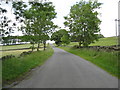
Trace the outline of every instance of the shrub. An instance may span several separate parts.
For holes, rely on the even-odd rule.
[[[12,55],[8,55],[4,56],[1,58],[0,59],[1,60],[11,59],[11,58],[15,57],[15,56],[11,54]]]
[[[27,51],[29,52],[23,52],[19,55],[22,56],[28,55],[32,53],[32,51]]]

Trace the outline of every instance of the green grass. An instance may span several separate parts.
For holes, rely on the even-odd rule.
[[[108,72],[114,76],[117,76],[118,78],[118,55],[117,57],[118,53],[116,52],[109,52],[99,51],[99,52],[95,50],[83,48],[82,49],[78,49],[67,47],[58,47],[65,50],[71,53],[79,56],[95,64]],[[120,74],[120,69],[119,72]],[[120,76],[119,77],[120,79]]]
[[[98,42],[97,40],[95,43],[90,44],[90,46],[108,46],[117,45],[117,37],[108,37],[104,38],[100,38]],[[78,42],[72,42],[67,46],[71,46],[78,45]]]
[[[106,38],[100,38],[99,41],[96,42],[92,44],[89,45],[91,46],[108,46],[117,45],[118,39],[117,37],[108,37]]]
[[[2,61],[0,59],[0,90],[2,87]]]
[[[20,77],[33,68],[37,67],[35,66],[39,66],[42,65],[51,55],[52,57],[53,52],[54,52],[52,48],[50,46],[48,49],[44,51],[34,52],[31,54],[24,57],[18,58],[14,58],[6,60],[5,59],[2,63],[2,72],[3,78],[2,76],[3,82],[3,84],[8,83],[10,83],[7,81],[12,81]]]

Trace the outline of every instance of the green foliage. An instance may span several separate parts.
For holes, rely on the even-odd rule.
[[[63,35],[61,38],[62,44],[66,45],[70,43],[69,36],[67,35]]]
[[[98,34],[98,38],[103,38],[105,37],[101,34]]]
[[[2,43],[5,44],[10,45],[8,44],[16,43],[16,38],[18,42],[19,41],[21,40],[20,36],[11,36],[9,35],[5,37],[2,37]]]
[[[120,76],[117,75],[120,75],[120,70],[118,70],[118,52],[109,52],[99,51],[98,53],[98,51],[86,48],[77,49],[68,47],[60,47],[60,48],[65,50],[71,53],[79,56],[95,64],[108,72],[115,76],[119,77],[120,79]]]
[[[18,78],[23,75],[27,72],[33,68],[35,68],[37,66],[42,65],[51,55],[52,57],[53,51],[53,49],[49,47],[46,51],[33,52],[33,53],[24,57],[21,58],[23,59],[19,58],[13,58],[8,60],[2,61],[2,66],[3,64],[2,71],[3,76],[2,77],[3,81],[3,85],[9,81],[14,80],[17,78]]]
[[[7,36],[7,35],[10,35],[11,32],[13,31],[12,26],[10,26],[10,22],[12,21],[4,14],[7,13],[7,10],[2,8],[0,5],[0,13],[2,14],[0,15],[0,34],[1,36],[5,36],[5,35]],[[1,5],[1,4],[0,4]]]
[[[16,15],[16,20],[20,21],[18,22],[23,22],[23,18],[22,17],[24,16],[24,12],[27,8],[27,4],[26,6],[25,2],[21,1],[15,2],[16,1],[12,2],[12,6],[14,10],[14,14]]]
[[[62,44],[69,44],[70,42],[68,31],[64,30],[66,29],[61,29],[61,30],[54,32],[51,37],[51,40],[54,40],[57,45],[60,46]]]
[[[98,35],[97,34],[100,30],[99,26],[101,22],[98,17],[99,13],[95,10],[98,9],[99,9],[101,4],[101,3],[96,2],[98,1],[94,1],[92,2],[91,0],[87,2],[85,1],[80,1],[80,2],[76,4],[71,7],[69,15],[67,17],[63,17],[67,20],[64,22],[65,26],[68,26],[70,30],[71,36],[73,36],[74,40],[79,42],[79,46],[81,46],[81,44],[84,44],[82,45],[87,46],[95,40],[99,39],[98,38]]]
[[[15,56],[11,54],[12,55],[7,55],[2,57],[1,60],[5,60],[15,57]]]
[[[0,35],[3,37],[10,36],[12,32],[13,33],[15,32],[13,31],[17,28],[17,24],[16,21],[13,20],[9,17],[8,16],[7,12],[8,12],[2,4],[4,4],[2,3],[6,4],[7,8],[8,7],[12,4],[8,4],[8,1],[5,2],[7,3],[3,3],[6,1],[1,1],[0,4]],[[16,14],[17,15],[17,19],[18,19],[18,15]],[[12,12],[15,13],[16,13],[16,12]],[[19,5],[18,4],[18,6],[19,6]],[[19,12],[17,12],[17,13],[18,13]]]
[[[21,19],[25,21],[24,22],[25,25],[22,30],[23,32],[26,36],[26,40],[30,41],[34,43],[38,43],[38,49],[39,47],[40,42],[41,42],[45,43],[49,38],[48,39],[48,34],[52,32],[51,31],[55,29],[58,26],[54,25],[54,24],[52,20],[53,19],[56,17],[56,13],[53,5],[52,2],[42,2],[44,3],[40,2],[41,3],[37,2],[29,2],[29,7],[23,2],[13,2],[13,7],[15,11],[16,18],[18,18],[17,20],[21,21]]]

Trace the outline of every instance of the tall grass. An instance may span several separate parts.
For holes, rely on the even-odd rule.
[[[0,90],[2,87],[2,61],[0,59]]]
[[[3,84],[7,82],[8,84],[8,81],[15,80],[17,78],[18,78],[33,68],[35,68],[37,66],[42,65],[51,55],[52,57],[53,52],[54,52],[52,48],[50,47],[44,51],[34,52],[31,54],[24,57],[18,58],[14,58],[3,61],[2,62],[2,72],[3,78],[2,76],[3,82]]]
[[[77,49],[73,48],[65,47],[60,47],[60,48],[65,50],[69,52],[79,56],[95,64],[105,70],[111,74],[120,78],[120,76],[118,74],[118,52],[111,52],[99,51],[98,53],[98,51],[86,48]],[[120,75],[120,71],[119,69],[119,73]]]

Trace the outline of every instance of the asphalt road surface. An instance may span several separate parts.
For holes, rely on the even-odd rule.
[[[101,69],[95,65],[83,59],[78,56],[74,55],[63,50],[55,47],[53,45],[54,52],[53,56],[48,60],[45,63],[45,64],[38,68],[33,71],[31,75],[29,75],[26,79],[22,81],[17,85],[12,88],[118,88],[118,80],[117,78],[112,76],[105,71]]]

